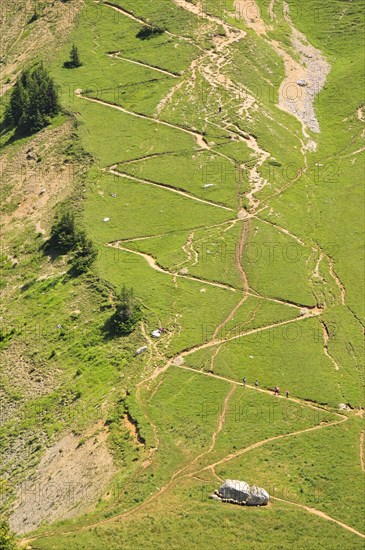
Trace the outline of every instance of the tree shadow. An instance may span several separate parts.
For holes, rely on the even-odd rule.
[[[136,35],[136,37],[142,40],[148,40],[152,38],[156,37],[164,33],[166,31],[165,30],[159,27],[155,27],[143,26]]]
[[[0,124],[0,136],[1,146],[4,147],[24,138],[31,137],[36,132],[22,129],[13,126],[4,120]],[[8,138],[5,142],[2,142],[2,138],[11,132],[13,129],[14,131]]]

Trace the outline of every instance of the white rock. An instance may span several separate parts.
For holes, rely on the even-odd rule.
[[[262,488],[255,486],[250,487],[250,486],[247,482],[236,480],[228,480],[230,479],[224,481],[224,482],[215,493],[221,500],[243,505],[254,506],[259,506],[266,505],[268,502],[270,497],[268,493]]]

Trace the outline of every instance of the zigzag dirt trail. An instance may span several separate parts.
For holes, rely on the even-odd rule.
[[[339,425],[347,421],[346,415],[333,412],[305,400],[291,397],[285,400],[316,411],[332,412],[338,419],[296,431],[267,438],[240,449],[194,471],[187,471],[201,459],[214,451],[217,438],[223,427],[229,401],[240,382],[211,372],[200,371],[184,365],[184,358],[200,350],[219,346],[247,335],[311,318],[320,317],[324,310],[317,307],[310,307],[274,297],[262,296],[251,289],[241,261],[247,238],[249,224],[267,205],[261,206],[256,195],[267,183],[258,170],[270,155],[258,145],[256,138],[245,134],[239,129],[233,130],[214,124],[219,128],[241,140],[257,155],[256,162],[249,172],[250,189],[246,194],[250,206],[248,212],[243,210],[239,199],[236,213],[233,209],[194,196],[185,191],[160,183],[132,176],[116,169],[116,165],[111,166],[109,170],[112,174],[138,181],[147,185],[154,185],[196,201],[234,212],[235,218],[226,223],[241,223],[242,227],[236,249],[235,264],[241,279],[243,289],[237,289],[225,284],[171,271],[160,266],[155,258],[147,254],[127,248],[122,243],[149,237],[140,237],[112,242],[108,245],[142,257],[154,270],[176,278],[180,277],[236,293],[240,297],[225,319],[218,324],[210,340],[186,349],[169,359],[165,358],[166,364],[156,369],[136,386],[136,396],[154,433],[155,445],[149,456],[150,462],[159,446],[158,430],[148,413],[147,403],[143,405],[140,393],[143,386],[149,389],[149,383],[162,376],[169,368],[178,368],[230,384],[231,388],[226,396],[210,446],[187,464],[175,471],[165,485],[139,505],[113,517],[89,524],[77,529],[63,532],[53,531],[23,541],[24,544],[46,536],[71,534],[104,525],[110,525],[124,518],[130,517],[156,500],[182,480],[195,479],[200,472],[209,471],[218,478],[214,468],[272,442]],[[173,0],[175,4],[200,18],[223,27],[226,35],[217,42],[215,51],[205,51],[193,61],[189,69],[193,81],[198,70],[212,86],[216,79],[228,92],[237,91],[237,87],[220,71],[227,62],[229,46],[245,38],[246,33],[216,16],[205,14],[200,2],[196,5],[183,0]],[[238,335],[216,338],[220,331],[234,316],[249,296],[299,309],[299,316],[289,320],[273,323],[242,332]],[[170,123],[157,118],[133,112],[118,105],[99,99],[86,96],[78,89],[77,94],[81,99],[97,103],[105,107],[119,110],[128,115],[190,134],[200,148],[214,152],[213,148],[200,132]],[[264,37],[283,59],[287,70],[287,75],[282,87],[295,77],[309,79],[311,68],[300,65],[278,44],[268,39],[266,34],[267,26],[258,16],[255,20],[247,20],[247,25]],[[330,521],[364,539],[364,534],[319,510],[301,504],[274,498],[297,507],[326,521]],[[175,93],[184,83],[184,76],[170,75],[181,80],[160,103],[157,111],[158,115],[173,98]],[[103,3],[109,7],[145,26],[145,21],[107,1]],[[288,230],[265,220],[260,220],[272,225],[304,246],[305,242]],[[345,304],[345,289],[334,272],[331,262],[330,271],[340,289],[341,303]],[[266,203],[272,198],[283,192],[302,176],[297,174],[286,186],[266,199]],[[184,247],[188,260],[192,259],[192,239],[191,234]],[[305,129],[308,122],[299,109],[294,113],[303,124],[303,134],[308,138]],[[360,456],[361,466],[364,471],[364,431],[360,439]],[[149,362],[152,369],[154,358],[164,359],[155,344],[153,348],[155,358],[151,355]],[[305,37],[298,35],[286,13],[287,19],[291,26],[294,38],[303,42]],[[246,385],[246,389],[272,395],[271,391]],[[276,19],[274,13],[274,0],[270,1],[269,12],[273,23]],[[309,248],[320,253],[319,247],[311,244]],[[242,7],[242,1],[234,3],[239,11]],[[293,113],[293,109],[282,103],[282,107]],[[161,72],[169,73],[163,69],[147,67]],[[128,62],[145,65],[135,61],[123,59]],[[127,162],[135,162],[140,159],[135,159]]]

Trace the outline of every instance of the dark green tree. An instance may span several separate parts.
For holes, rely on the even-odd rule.
[[[72,251],[72,256],[70,262],[73,272],[78,275],[87,271],[91,266],[95,260],[97,256],[97,250],[91,240],[87,238],[86,233],[82,231],[79,231],[76,236],[76,241]]]
[[[23,113],[23,109],[28,101],[27,94],[26,90],[24,86],[24,78],[18,78],[13,89],[11,96],[10,102],[7,109],[6,114],[6,122],[9,124],[13,124],[16,126],[20,120]]]
[[[70,60],[64,63],[64,67],[69,68],[77,68],[81,66],[82,66],[82,62],[80,60],[79,54],[77,46],[73,43],[70,53]]]
[[[86,234],[82,229],[77,228],[74,213],[70,210],[64,210],[59,213],[54,222],[51,229],[51,235],[46,248],[49,251],[54,250],[61,254],[71,253],[70,258],[70,263],[73,273],[78,275],[88,270],[97,257],[97,250],[91,240],[87,238]]]
[[[8,524],[5,520],[0,518],[0,550],[15,550],[16,548],[15,535],[12,533]]]
[[[49,243],[49,247],[54,248],[58,251],[63,254],[68,252],[74,247],[76,239],[76,232],[74,212],[70,211],[64,211],[57,216],[52,226],[51,231],[51,235]]]
[[[6,111],[6,121],[19,129],[23,131],[38,131],[49,123],[51,117],[55,116],[59,112],[60,108],[58,93],[55,83],[42,63],[40,63],[29,69],[22,72],[17,81],[12,92],[9,104]]]
[[[119,296],[115,312],[111,319],[111,327],[113,332],[119,335],[127,335],[131,333],[136,325],[141,319],[142,315],[140,306],[136,300],[133,289],[127,289],[124,285]]]

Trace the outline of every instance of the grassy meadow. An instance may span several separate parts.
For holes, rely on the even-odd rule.
[[[116,467],[106,489],[87,513],[40,524],[35,531],[20,534],[33,549],[207,548],[310,548],[331,550],[363,548],[362,512],[364,466],[361,461],[363,397],[363,289],[359,284],[363,270],[363,162],[360,155],[364,111],[360,85],[362,61],[360,5],[339,0],[322,7],[315,1],[287,0],[293,25],[326,57],[331,69],[324,87],[313,101],[321,132],[304,131],[298,118],[278,108],[279,87],[285,76],[285,64],[273,46],[276,40],[289,55],[303,63],[291,39],[291,26],[283,12],[284,1],[257,0],[255,4],[265,35],[256,32],[235,14],[234,1],[116,0],[109,2],[86,0],[66,41],[53,51],[39,52],[59,87],[63,113],[50,126],[55,130],[72,120],[71,141],[60,138],[56,152],[79,167],[65,204],[76,211],[77,220],[99,252],[91,271],[73,278],[66,256],[49,257],[43,247],[58,205],[53,204],[45,215],[44,234],[27,213],[23,227],[5,232],[0,267],[2,292],[0,346],[3,360],[0,373],[0,449],[5,458],[0,470],[4,514],[10,518],[20,484],[34,475],[46,451],[68,433],[78,436],[82,447],[87,429],[99,422],[108,430],[107,447]],[[272,498],[267,508],[231,506],[208,498],[224,479],[240,479],[267,489]],[[122,285],[133,288],[143,319],[129,336],[116,337],[109,333],[109,323]],[[6,129],[1,135],[5,162],[11,162],[34,145],[31,136],[18,137]],[[3,214],[11,216],[21,204],[21,194],[2,180]],[[83,66],[71,70],[63,67],[73,43],[77,46]],[[166,328],[160,339],[151,337],[152,329]],[[281,388],[281,398],[272,395],[275,384]],[[317,147],[303,147],[312,139]]]

